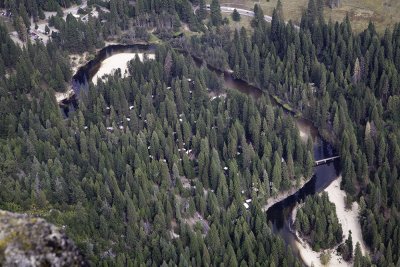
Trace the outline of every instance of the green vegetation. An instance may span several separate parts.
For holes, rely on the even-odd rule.
[[[325,192],[321,195],[316,195],[312,197],[308,196],[305,200],[304,205],[297,211],[295,222],[295,227],[306,240],[311,244],[312,248],[316,251],[332,248],[338,244],[340,244],[342,240],[342,229],[337,217],[334,204],[330,202],[327,193]],[[327,255],[323,256],[325,262],[328,260]]]
[[[273,266],[300,266],[298,261],[280,238],[272,233],[262,207],[268,197],[289,188],[303,177],[310,177],[313,171],[312,143],[303,144],[293,121],[281,108],[273,108],[268,95],[312,121],[322,132],[331,135],[340,156],[344,188],[349,202],[356,199],[360,204],[360,220],[364,238],[371,251],[370,258],[362,256],[358,245],[353,254],[350,236],[340,250],[346,259],[354,258],[355,266],[393,266],[400,261],[400,183],[398,172],[400,165],[400,24],[379,35],[373,23],[359,34],[353,32],[349,16],[340,23],[327,22],[326,7],[322,1],[310,1],[298,21],[301,28],[283,22],[291,17],[285,14],[285,0],[272,11],[272,23],[265,23],[263,10],[256,4],[250,29],[231,27],[220,11],[220,1],[212,0],[210,15],[206,12],[205,1],[172,0],[138,1],[133,6],[126,0],[115,0],[107,4],[101,1],[89,1],[106,9],[85,22],[70,15],[62,19],[62,7],[76,3],[65,1],[0,1],[0,7],[13,10],[12,22],[26,46],[21,48],[12,42],[5,27],[0,28],[0,207],[43,214],[56,224],[63,225],[94,265],[113,266],[164,265],[254,266],[258,264]],[[122,79],[118,73],[108,80],[81,90],[78,109],[65,121],[54,98],[54,91],[64,91],[71,78],[68,53],[93,52],[107,40],[122,40],[127,43],[161,40],[154,61],[133,60],[129,67],[130,76]],[[337,244],[340,231],[324,195],[320,200],[311,198],[307,212],[299,220],[299,226],[319,249]],[[198,68],[191,58],[179,54],[173,48],[182,49],[219,69],[233,71],[233,75],[262,89],[268,93],[256,99],[230,91],[226,97],[213,97],[224,90],[220,77],[205,68]],[[26,35],[31,19],[38,20],[47,9],[59,13],[49,21],[58,30],[46,45],[39,41],[32,43]],[[174,34],[189,31],[197,33],[183,38]],[[319,206],[323,212],[316,217],[309,216]],[[248,210],[242,203],[250,197],[252,201]],[[192,6],[199,6],[195,14]]]
[[[232,16],[233,21],[237,21],[236,22],[240,21],[241,17],[239,13],[235,8],[234,11],[233,11],[231,16]]]
[[[15,111],[23,111],[21,106],[7,105],[9,99],[15,99],[12,101],[20,101],[33,96],[52,99],[53,95],[53,90],[60,91],[64,91],[66,87],[66,82],[69,82],[71,78],[71,72],[68,60],[66,58],[66,53],[62,51],[53,43],[49,43],[46,48],[41,42],[33,46],[30,42],[25,49],[21,50],[10,38],[4,26],[0,25],[0,44],[2,48],[0,56],[0,75],[2,75],[2,83],[0,83],[0,89],[2,97],[2,106],[0,122],[7,127],[0,127],[0,135],[5,136],[12,129],[17,127],[14,115]],[[55,103],[49,102],[45,105],[56,106]],[[8,75],[10,79],[4,80],[6,74]],[[15,69],[16,73],[9,70]],[[53,114],[54,119],[58,116]],[[51,87],[48,91],[44,89]]]
[[[343,244],[342,244],[338,247],[338,251],[346,261],[350,261],[353,257],[353,247],[352,234],[349,230],[348,237]]]
[[[190,47],[190,52],[210,62],[215,66],[226,66],[234,71],[236,76],[259,86],[299,111],[313,122],[331,140],[341,140],[335,144],[341,156],[343,180],[342,186],[348,194],[349,201],[359,199],[361,208],[361,223],[365,240],[372,249],[372,257],[378,265],[389,265],[398,261],[400,257],[392,251],[398,251],[400,238],[398,225],[400,221],[397,210],[400,199],[398,173],[400,158],[399,140],[400,136],[398,111],[400,106],[398,89],[400,28],[399,24],[394,25],[393,30],[386,30],[384,36],[379,36],[372,22],[362,34],[354,34],[348,17],[341,23],[326,23],[322,15],[324,6],[311,1],[302,18],[299,32],[293,25],[284,23],[279,8],[274,12],[272,24],[268,24],[262,20],[263,12],[256,6],[253,22],[253,31],[250,35],[246,29],[236,30],[232,35],[226,34],[223,27],[215,34],[211,33],[205,38],[192,37],[184,46]],[[221,50],[221,44],[224,52],[215,52]]]
[[[330,260],[331,260],[331,254],[328,252],[323,252],[322,254],[321,252],[320,260],[321,264],[325,266],[326,265],[328,265]]]
[[[211,21],[212,25],[219,27],[222,23],[222,17],[221,12],[220,5],[218,0],[212,0],[210,6],[210,11]]]
[[[372,21],[376,26],[378,32],[383,34],[386,28],[392,28],[394,24],[400,22],[400,2],[396,0],[339,0],[340,4],[338,7],[330,8],[329,3],[330,1],[335,2],[338,0],[328,0],[326,3],[326,7],[324,10],[324,17],[328,20],[330,19],[334,22],[341,22],[346,16],[348,14],[353,29],[357,32],[362,32],[367,28],[370,21]],[[264,0],[255,2],[254,0],[220,0],[220,5],[238,8],[252,9],[256,3],[263,9],[266,15],[272,16],[273,10],[277,6],[278,0]],[[308,5],[308,0],[280,0],[285,8],[284,8],[283,12],[285,20],[291,20],[295,23],[300,23],[302,15],[302,10],[306,9]]]
[[[167,46],[160,46],[157,50],[156,61],[141,62],[137,59],[129,63],[130,77],[122,79],[117,74],[106,82],[90,87],[80,98],[79,110],[67,120],[63,120],[53,97],[43,98],[44,90],[36,95],[31,87],[19,91],[8,85],[11,81],[31,77],[13,64],[5,69],[15,71],[9,78],[2,77],[2,81],[13,94],[2,91],[3,108],[14,106],[19,108],[2,110],[7,128],[2,128],[0,202],[2,208],[15,206],[25,211],[52,210],[44,216],[59,225],[66,225],[68,234],[73,238],[94,265],[105,264],[113,266],[146,264],[159,266],[166,262],[185,265],[189,262],[216,265],[224,263],[234,266],[238,263],[253,265],[267,263],[277,266],[300,266],[292,253],[287,254],[285,245],[281,239],[273,235],[262,207],[271,193],[269,183],[273,181],[273,191],[285,190],[306,174],[311,174],[311,168],[306,168],[310,151],[301,141],[293,120],[280,109],[273,108],[266,96],[256,100],[239,93],[231,92],[225,97],[209,98],[207,88],[215,94],[223,90],[218,77],[210,70],[197,68],[192,60],[187,59]],[[28,66],[37,60],[34,53],[26,58],[18,55],[30,54],[25,49],[21,51],[16,48],[17,56],[26,61]],[[252,198],[251,208],[247,210],[243,205],[247,198]],[[32,51],[41,48],[43,44],[32,44]],[[4,41],[12,45],[11,41],[5,36]],[[28,91],[33,95],[26,97]]]

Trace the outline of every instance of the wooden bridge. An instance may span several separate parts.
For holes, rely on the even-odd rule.
[[[319,166],[320,165],[325,164],[334,160],[340,157],[341,156],[335,156],[327,158],[318,160],[315,161],[315,166]]]

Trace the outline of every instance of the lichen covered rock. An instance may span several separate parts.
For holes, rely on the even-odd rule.
[[[66,235],[53,225],[40,218],[35,218],[27,215],[8,212],[0,210],[0,266],[8,267],[49,266],[87,266],[85,259],[71,240]]]

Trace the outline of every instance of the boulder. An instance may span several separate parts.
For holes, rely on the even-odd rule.
[[[40,218],[33,217],[26,214],[13,213],[0,210],[0,266],[9,267],[53,266],[88,266],[88,264],[73,242],[65,234],[62,230]]]

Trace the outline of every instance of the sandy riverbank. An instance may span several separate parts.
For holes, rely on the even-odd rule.
[[[344,198],[346,194],[343,190],[340,190],[340,184],[343,177],[340,176],[330,184],[324,191],[327,192],[330,202],[334,203],[336,207],[336,212],[339,222],[341,223],[344,236],[343,242],[347,238],[349,230],[351,230],[354,249],[357,243],[360,243],[362,252],[364,255],[369,252],[362,238],[361,227],[358,220],[359,210],[357,202],[353,203],[351,210],[346,210]],[[296,241],[296,245],[299,251],[299,253],[302,259],[307,266],[322,266],[320,259],[321,253],[315,252],[306,242],[299,238],[300,241]],[[352,264],[344,261],[341,256],[337,255],[336,248],[329,250],[331,256],[331,260],[327,266],[335,267],[348,266],[352,266]],[[298,206],[293,210],[292,216],[295,216]]]
[[[300,256],[305,264],[308,266],[312,266],[316,267],[323,266],[321,263],[320,258],[321,253],[313,251],[311,247],[305,242],[303,241],[300,243],[299,241],[295,241],[297,246],[298,247]],[[336,249],[332,249],[330,250],[329,250],[331,257],[330,261],[329,262],[326,266],[333,267],[349,267],[353,265],[343,260],[341,256],[337,254]]]
[[[146,54],[143,53],[119,53],[108,58],[103,61],[98,71],[94,76],[91,81],[95,84],[97,84],[97,82],[98,78],[102,78],[105,75],[112,74],[116,69],[120,68],[121,70],[122,75],[125,76],[128,74],[128,68],[127,66],[128,62],[135,58],[136,54],[142,62]],[[153,59],[155,58],[155,54],[147,54],[146,55],[148,59]]]
[[[64,100],[70,98],[74,93],[73,89],[70,86],[67,91],[63,93],[59,92],[55,92],[55,97],[58,104],[59,102],[59,104]]]
[[[311,136],[312,140],[314,143],[318,135],[318,132],[310,123],[303,119],[299,118],[298,118],[295,120],[296,124],[297,128],[298,128],[301,140],[306,143]]]
[[[345,204],[345,199],[346,194],[344,190],[340,190],[340,185],[342,178],[340,175],[336,180],[331,183],[325,190],[328,194],[330,202],[334,203],[336,207],[336,211],[339,221],[342,225],[343,232],[347,239],[348,231],[351,230],[354,249],[355,250],[356,243],[359,241],[363,255],[364,254],[369,252],[364,242],[362,237],[361,226],[358,219],[359,215],[359,206],[357,202],[353,202],[352,209],[346,211]]]

